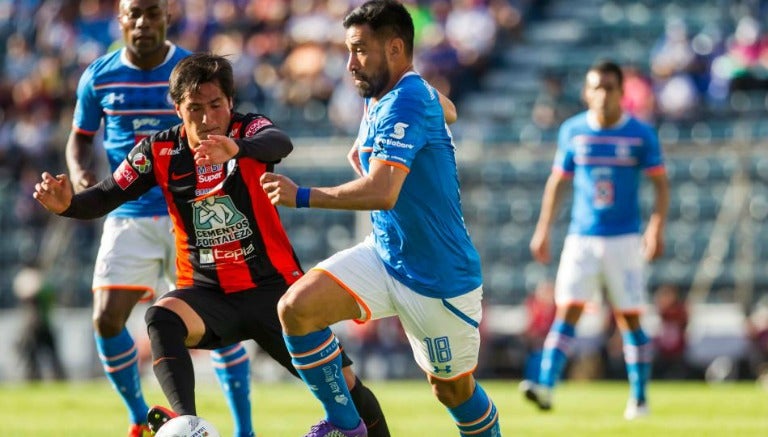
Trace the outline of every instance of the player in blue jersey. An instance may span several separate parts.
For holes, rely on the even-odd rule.
[[[586,74],[583,94],[588,110],[565,121],[560,128],[557,151],[552,171],[545,186],[540,215],[530,246],[534,258],[541,263],[550,263],[550,231],[567,186],[573,185],[573,203],[569,228],[561,256],[556,282],[556,317],[546,338],[538,381],[522,381],[520,388],[526,398],[543,410],[550,410],[552,391],[561,374],[575,336],[575,328],[587,301],[604,289],[622,334],[624,353],[631,393],[624,415],[629,420],[649,414],[646,393],[652,356],[651,344],[640,323],[641,312],[646,302],[645,263],[661,257],[664,248],[663,236],[669,200],[669,190],[660,143],[652,128],[623,112],[620,105],[623,89],[623,75],[620,66],[610,61],[601,61],[592,66]],[[654,189],[653,211],[642,235],[639,195],[642,173],[650,180]]]
[[[351,11],[343,20],[349,57],[347,66],[361,95],[365,98],[365,111],[356,141],[348,157],[359,178],[336,187],[299,187],[287,177],[269,172],[261,177],[262,185],[275,205],[370,211],[374,232],[360,244],[332,255],[291,286],[278,307],[286,343],[295,367],[325,408],[326,418],[312,428],[307,436],[365,436],[366,430],[349,398],[339,372],[340,363],[338,342],[328,326],[342,320],[361,322],[398,315],[410,342],[417,363],[426,375],[438,400],[446,406],[461,435],[500,436],[498,410],[472,374],[477,364],[480,341],[482,283],[480,259],[467,232],[462,215],[454,147],[437,91],[412,69],[414,23],[403,5],[393,0],[372,0]]]
[[[178,61],[189,55],[187,51],[167,41],[166,36],[169,16],[167,0],[121,0],[118,6],[118,19],[125,47],[101,57],[88,66],[79,81],[73,125],[66,147],[67,164],[72,181],[77,191],[94,185],[98,180],[93,170],[94,136],[104,122],[104,147],[112,172],[116,169],[131,149],[143,138],[180,122],[168,93],[168,81],[171,71]],[[125,325],[132,310],[141,299],[151,299],[155,290],[175,288],[175,246],[166,204],[160,190],[157,186],[138,200],[126,203],[111,213],[105,222],[94,271],[93,285],[95,342],[107,376],[127,406],[130,421],[129,436],[150,436],[147,424],[148,407],[141,391],[137,348]],[[234,417],[237,437],[253,435],[251,419],[249,358],[244,346],[237,344],[211,352],[216,374],[223,388]]]

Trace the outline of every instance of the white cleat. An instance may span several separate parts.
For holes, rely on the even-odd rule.
[[[519,385],[519,389],[524,395],[526,399],[534,403],[540,410],[547,411],[552,408],[552,389],[542,386],[527,380],[523,380]]]
[[[633,420],[643,418],[649,416],[650,412],[647,402],[640,403],[635,399],[629,399],[626,406],[624,413],[624,418],[627,420]]]

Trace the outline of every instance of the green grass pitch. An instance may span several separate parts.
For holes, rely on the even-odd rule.
[[[623,421],[622,414],[627,394],[627,384],[620,382],[567,382],[558,387],[553,412],[541,413],[525,402],[517,391],[517,381],[488,381],[482,383],[495,401],[501,416],[502,431],[505,436],[702,436],[768,436],[768,391],[751,382],[708,385],[700,382],[684,383],[653,382],[649,391],[652,413],[648,418],[633,422]],[[0,385],[0,435],[7,436],[40,437],[57,436],[98,437],[126,435],[127,423],[123,405],[105,381],[62,384],[46,383],[35,385]],[[380,381],[368,383],[383,404],[393,437],[437,437],[458,435],[447,413],[432,396],[426,381]],[[301,437],[322,415],[319,405],[303,385],[291,381],[279,383],[253,383],[252,388],[254,423],[260,437]],[[221,392],[215,384],[200,382],[197,389],[198,413],[213,423],[224,436],[232,436],[231,420]],[[148,403],[165,403],[157,385],[147,381],[145,388]]]

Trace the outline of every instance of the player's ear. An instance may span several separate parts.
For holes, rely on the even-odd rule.
[[[404,42],[402,38],[395,37],[388,41],[388,52],[390,57],[394,58],[398,56],[402,56],[404,53]]]
[[[182,118],[182,117],[180,109],[180,105],[178,104],[174,104],[175,111],[177,115],[181,120]]]

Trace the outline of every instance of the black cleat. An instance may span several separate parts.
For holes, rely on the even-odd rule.
[[[149,409],[147,416],[148,425],[153,434],[157,433],[160,428],[167,422],[172,419],[179,415],[167,408],[160,406],[156,405]]]

